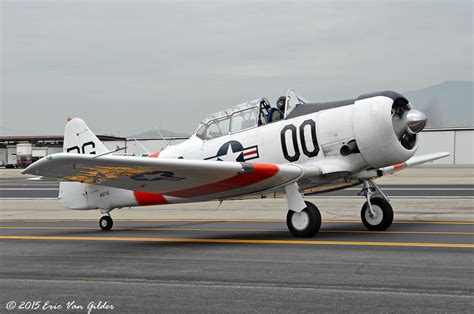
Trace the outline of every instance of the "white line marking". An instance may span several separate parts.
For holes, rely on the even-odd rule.
[[[56,188],[1,188],[1,190],[16,191],[32,191],[39,190],[37,191],[48,190],[57,191],[60,189]]]
[[[34,198],[13,198],[3,197],[5,198],[0,198],[0,200],[13,200],[17,201],[24,200],[58,200],[58,198],[56,197],[52,198],[48,197],[49,198],[44,197]]]

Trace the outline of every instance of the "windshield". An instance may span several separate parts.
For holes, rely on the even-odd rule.
[[[287,92],[286,99],[285,118],[300,104],[303,104],[307,102],[301,97],[294,91],[294,90],[290,89]]]

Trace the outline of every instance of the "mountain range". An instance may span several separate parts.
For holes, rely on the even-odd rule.
[[[425,113],[428,117],[427,128],[463,127],[474,127],[474,108],[473,98],[474,82],[470,81],[447,81],[436,85],[430,86],[419,90],[409,91],[402,93],[410,102],[415,108]]]

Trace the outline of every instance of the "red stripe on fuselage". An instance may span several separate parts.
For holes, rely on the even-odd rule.
[[[221,181],[183,190],[165,193],[166,195],[183,198],[189,198],[222,192],[226,191],[251,185],[269,178],[277,174],[279,170],[278,166],[271,164],[252,164],[254,169],[249,173],[243,173]]]
[[[143,192],[135,191],[133,191],[135,198],[136,199],[138,204],[142,206],[147,205],[154,205],[169,204],[169,202],[165,199],[163,195],[159,194]]]

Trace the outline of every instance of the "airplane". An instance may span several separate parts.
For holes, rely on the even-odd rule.
[[[110,213],[113,209],[126,207],[196,202],[215,200],[222,201],[237,199],[275,197],[286,195],[288,210],[286,220],[289,231],[296,237],[314,237],[321,227],[321,214],[316,205],[304,199],[304,195],[361,186],[360,196],[366,197],[360,213],[363,225],[369,230],[380,231],[388,229],[393,221],[394,213],[389,199],[375,183],[374,179],[414,166],[448,156],[446,151],[414,157],[419,145],[419,134],[427,123],[426,115],[415,109],[403,95],[393,91],[386,91],[365,94],[353,99],[322,103],[310,103],[290,89],[273,107],[265,97],[250,101],[210,115],[201,121],[195,133],[182,143],[167,147],[160,152],[139,157],[118,154],[117,150],[109,151],[80,118],[69,119],[65,127],[63,152],[46,156],[29,166],[21,173],[60,180],[58,199],[64,207],[76,210],[100,209],[99,227],[105,231],[112,230],[113,222]]]

